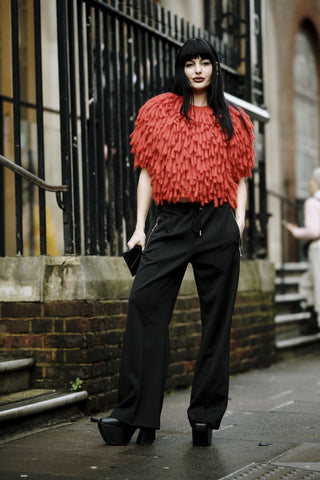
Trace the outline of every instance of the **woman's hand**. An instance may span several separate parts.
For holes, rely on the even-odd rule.
[[[237,207],[235,210],[235,216],[239,229],[240,233],[240,237],[242,237],[243,232],[245,228],[245,222],[246,206],[247,194],[246,187],[245,178],[241,178],[241,179],[238,185],[237,196]]]
[[[152,199],[152,189],[151,178],[146,168],[142,168],[139,178],[137,189],[137,221],[135,230],[131,238],[127,243],[129,249],[133,248],[136,245],[141,245],[143,251],[145,247],[146,238],[145,231],[145,223]]]
[[[136,245],[141,245],[143,251],[145,247],[146,236],[144,231],[145,230],[139,227],[136,227],[136,228],[132,236],[128,242],[127,244],[129,249],[131,249]]]
[[[241,239],[245,228],[245,224],[244,220],[240,219],[238,219],[236,220],[239,228],[240,234]]]
[[[297,227],[297,225],[293,223],[285,223],[284,225],[287,230],[291,233],[294,234],[294,232]]]

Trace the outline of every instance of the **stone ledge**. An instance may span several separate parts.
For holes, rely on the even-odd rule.
[[[37,257],[6,257],[0,258],[0,302],[46,302],[83,300],[90,301],[98,300],[127,299],[132,285],[132,278],[122,257],[70,256],[53,257],[47,256]],[[273,292],[275,273],[273,264],[266,260],[256,260],[250,261],[242,260],[241,264],[239,292],[254,291]],[[196,294],[196,288],[193,276],[192,268],[189,264],[179,294],[185,296]]]

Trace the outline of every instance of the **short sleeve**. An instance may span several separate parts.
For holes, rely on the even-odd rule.
[[[255,160],[254,137],[254,132],[253,125],[248,115],[243,110],[230,107],[231,114],[234,128],[234,134],[229,143],[229,154],[232,166],[232,176],[237,183],[244,177],[249,177],[251,178]]]

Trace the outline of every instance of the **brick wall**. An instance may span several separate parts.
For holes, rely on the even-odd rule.
[[[273,294],[268,292],[248,292],[239,294],[237,299],[233,319],[233,325],[231,337],[230,354],[230,358],[231,362],[230,367],[231,373],[237,373],[256,368],[266,367],[276,361],[275,342],[275,332]]]
[[[0,325],[0,346],[3,357],[25,357],[32,356],[37,360],[33,378],[33,387],[69,388],[69,382],[77,377],[84,380],[84,388],[89,392],[88,410],[92,411],[110,408],[115,404],[117,396],[117,380],[120,363],[122,339],[126,320],[127,301],[114,299],[105,301],[19,302],[10,302],[0,303],[1,314]],[[231,374],[249,369],[269,366],[275,359],[273,308],[273,293],[257,291],[239,292],[234,314],[231,344]],[[167,383],[168,390],[191,385],[197,349],[200,341],[201,330],[197,295],[179,295],[170,327],[171,351]]]

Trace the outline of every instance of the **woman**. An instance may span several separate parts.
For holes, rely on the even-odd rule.
[[[168,328],[177,295],[188,263],[192,264],[201,306],[202,338],[196,365],[188,415],[192,428],[194,445],[210,445],[212,429],[218,429],[227,406],[228,394],[229,345],[231,321],[238,283],[241,237],[245,224],[246,190],[244,177],[250,176],[254,160],[252,124],[246,115],[227,105],[224,98],[222,75],[217,54],[211,45],[202,39],[194,39],[186,42],[177,54],[174,92],[160,95],[149,100],[140,110],[131,139],[132,150],[135,155],[135,168],[141,167],[137,195],[137,225],[127,246],[141,245],[144,250],[129,300],[127,324],[124,342],[119,384],[119,404],[110,417],[100,420],[99,427],[105,441],[116,445],[128,443],[136,429],[140,428],[137,444],[153,443],[156,429],[160,429],[160,418],[167,372],[169,348]],[[159,207],[159,215],[146,241],[145,222],[152,198]]]
[[[295,238],[308,240],[308,249],[309,269],[301,278],[299,289],[302,296],[306,298],[307,304],[311,319],[311,329],[305,329],[305,333],[312,333],[320,330],[320,166],[313,170],[309,183],[310,197],[305,201],[304,208],[304,227],[299,227],[292,223],[286,223],[285,226]]]

